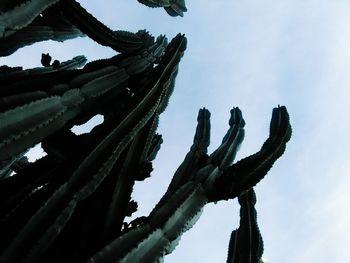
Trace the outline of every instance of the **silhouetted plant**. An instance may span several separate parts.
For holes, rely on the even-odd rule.
[[[239,204],[241,205],[240,214],[241,219],[239,228],[233,231],[232,232],[230,240],[228,254],[227,263],[251,262],[252,263],[262,263],[263,246],[263,242],[262,237],[259,230],[257,222],[257,215],[254,206],[256,202],[256,196],[252,187],[250,190],[238,197]]]
[[[111,30],[73,0],[51,0],[11,1],[7,0],[0,3],[0,55],[5,56],[26,45],[49,39],[60,41],[79,36],[86,35],[100,44],[113,48],[118,54],[111,58],[86,63],[85,56],[78,56],[66,62],[53,61],[49,54],[43,54],[41,58],[42,67],[24,70],[20,67],[0,66],[0,238],[0,262],[157,262],[173,250],[182,234],[194,224],[207,203],[239,197],[241,205],[241,226],[232,236],[229,255],[231,262],[248,262],[244,258],[249,257],[253,263],[261,257],[261,238],[255,220],[255,196],[251,188],[265,176],[274,163],[283,153],[291,135],[288,113],[283,105],[273,110],[269,136],[259,152],[232,164],[238,149],[244,137],[244,121],[239,108],[232,108],[228,131],[219,147],[211,155],[206,154],[210,136],[210,112],[204,108],[199,111],[197,127],[193,145],[175,174],[165,194],[149,215],[140,217],[127,224],[124,220],[138,209],[138,205],[131,197],[135,181],[145,180],[153,170],[152,163],[162,143],[162,138],[156,131],[160,114],[165,110],[174,87],[179,63],[186,48],[186,38],[179,33],[169,44],[164,35],[154,39],[145,29],[135,33]],[[162,6],[171,15],[182,15],[186,8],[183,0],[158,1],[148,0],[138,1],[152,7]],[[87,134],[76,135],[70,129],[85,122],[97,114],[104,115],[104,122]],[[31,164],[25,156],[28,149],[40,142],[47,155]],[[254,240],[246,243],[247,235]]]

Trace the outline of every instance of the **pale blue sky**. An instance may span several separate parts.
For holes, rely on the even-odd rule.
[[[187,0],[188,11],[183,19],[170,17],[163,9],[150,9],[133,0],[116,0],[80,1],[89,11],[112,28],[134,31],[145,28],[154,35],[165,34],[170,39],[179,32],[185,33],[188,38],[188,47],[180,66],[174,93],[167,109],[161,117],[159,130],[163,135],[164,142],[155,163],[155,170],[150,178],[136,187],[134,195],[142,208],[137,215],[148,214],[165,191],[175,170],[181,162],[192,143],[198,109],[205,106],[212,112],[212,126],[211,151],[218,146],[228,126],[229,110],[234,106],[241,107],[246,121],[246,136],[236,160],[256,152],[267,137],[272,108],[278,104],[286,105],[289,111],[293,128],[293,135],[285,153],[262,182],[256,187],[258,202],[257,207],[259,224],[265,243],[265,258],[270,262],[300,263],[317,262],[349,263],[350,253],[348,247],[350,236],[348,204],[350,200],[349,188],[350,124],[349,118],[350,108],[349,98],[350,70],[350,2],[343,0],[334,1],[310,0],[244,0]],[[199,262],[210,263],[225,262],[228,240],[231,231],[238,226],[239,216],[237,200],[208,206],[195,226],[185,234],[173,254],[165,258],[166,263],[189,262]],[[22,49],[9,58],[0,59],[13,65],[39,66],[41,52],[49,52],[55,59],[64,60],[84,53],[90,60],[115,55],[112,50],[99,46],[87,37],[62,43],[44,42]]]

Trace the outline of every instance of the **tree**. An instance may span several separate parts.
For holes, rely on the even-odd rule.
[[[258,152],[233,164],[236,153],[244,137],[244,122],[240,108],[232,108],[228,130],[220,146],[211,155],[206,154],[210,139],[210,112],[204,108],[199,111],[193,145],[175,174],[165,194],[150,214],[136,219],[129,224],[123,221],[137,209],[137,203],[130,198],[135,181],[141,181],[149,177],[152,170],[152,163],[162,142],[161,135],[156,133],[159,116],[165,109],[174,86],[180,60],[186,48],[186,38],[179,33],[169,44],[165,36],[153,37],[144,30],[134,33],[111,30],[90,14],[74,0],[34,0],[30,1],[4,1],[0,8],[2,12],[0,19],[1,28],[0,51],[3,56],[9,55],[22,47],[38,41],[50,39],[60,41],[79,36],[86,35],[100,44],[114,49],[118,54],[112,58],[86,63],[86,58],[79,56],[65,62],[53,61],[49,54],[43,54],[41,60],[43,67],[26,70],[1,66],[0,161],[0,194],[1,262],[56,262],[64,260],[100,262],[155,262],[173,250],[183,232],[189,229],[199,217],[202,209],[207,203],[239,197],[241,205],[241,225],[238,230],[233,232],[229,252],[229,262],[258,262],[262,253],[262,240],[257,227],[254,205],[255,199],[252,187],[264,177],[273,164],[283,153],[291,135],[288,113],[284,106],[279,106],[273,110],[269,137]],[[170,15],[182,15],[186,8],[183,1],[161,1],[141,0],[150,7],[163,6]],[[104,122],[87,134],[75,135],[70,129],[75,125],[83,123],[97,114],[104,115]],[[33,163],[27,163],[25,155],[27,149],[40,141],[47,155]]]

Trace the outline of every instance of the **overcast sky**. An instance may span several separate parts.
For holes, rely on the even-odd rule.
[[[174,172],[191,146],[195,129],[197,112],[202,106],[211,110],[212,132],[210,152],[218,146],[228,127],[229,111],[234,105],[242,110],[246,123],[246,136],[236,160],[258,151],[267,136],[272,108],[279,104],[287,106],[291,119],[293,135],[285,153],[275,165],[263,181],[256,187],[258,220],[265,244],[264,258],[269,262],[302,263],[349,262],[350,227],[349,195],[350,117],[349,88],[350,78],[350,2],[345,0],[326,1],[320,0],[187,0],[188,11],[183,19],[170,17],[163,9],[151,9],[140,4],[135,0],[111,0],[89,1],[79,1],[98,18],[112,28],[133,31],[146,28],[154,35],[166,34],[170,40],[179,32],[185,33],[188,39],[188,47],[180,66],[174,93],[167,109],[161,116],[159,132],[163,134],[164,143],[154,164],[155,170],[150,178],[136,186],[134,197],[141,207],[136,216],[147,215],[163,194]],[[185,234],[174,252],[165,258],[166,263],[191,262],[215,263],[225,262],[229,237],[232,230],[239,226],[239,208],[236,200],[207,206],[197,224]],[[12,65],[40,66],[40,53],[49,52],[55,59],[64,60],[83,53],[91,60],[114,55],[114,51],[98,45],[88,38],[81,38],[63,43],[45,42],[22,49],[9,58],[0,60]]]

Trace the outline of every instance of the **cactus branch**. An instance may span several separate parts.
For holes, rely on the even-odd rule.
[[[174,16],[181,16],[181,18],[184,14],[183,13],[187,11],[187,9],[185,5],[185,0],[137,0],[141,3],[149,7],[153,7],[151,8],[158,7],[163,7],[169,15]]]
[[[19,6],[17,6],[12,9],[0,14],[0,37],[4,37],[12,34],[17,31],[12,30],[18,30],[28,25],[43,11],[50,6],[58,2],[60,0],[32,0],[21,3]]]
[[[232,161],[243,139],[243,133],[244,122],[239,108],[234,108],[231,112],[230,127],[221,144],[200,166],[192,165],[193,161],[198,160],[198,156],[205,154],[209,139],[209,112],[204,109],[199,112],[197,129],[194,144],[185,160],[176,173],[166,193],[147,218],[140,226],[129,231],[113,241],[103,249],[90,258],[88,262],[137,262],[143,260],[150,262],[160,260],[164,255],[169,253],[173,250],[181,236],[185,231],[192,227],[200,215],[203,208],[208,202],[223,200],[236,197],[253,187],[254,180],[236,187],[235,196],[231,193],[217,194],[221,189],[221,183],[224,179],[226,183],[233,185],[232,176],[230,181],[226,178],[228,167]],[[275,134],[279,134],[284,139],[276,139],[277,145],[285,145],[290,136],[290,128],[288,116],[285,107],[274,108],[271,124],[270,141]],[[266,150],[271,153],[280,151],[276,145]],[[268,170],[262,168],[259,174],[259,181]],[[274,154],[273,161],[269,161],[270,166],[281,154]],[[242,211],[247,210],[251,213],[251,208],[245,206]],[[239,201],[243,205],[243,196]],[[266,149],[268,142],[262,147]],[[186,168],[190,171],[186,175]],[[215,193],[216,200],[212,200]],[[277,118],[280,122],[276,125]]]
[[[115,32],[110,29],[85,10],[79,3],[73,0],[61,0],[61,8],[65,17],[67,17],[70,22],[78,28],[85,34],[100,44],[106,46],[110,47],[117,51],[123,52],[127,52],[134,51],[141,48],[144,44],[141,37],[135,34],[123,31]]]
[[[240,224],[239,228],[233,231],[231,235],[229,246],[228,254],[227,263],[260,263],[263,252],[263,241],[257,223],[257,215],[256,211],[254,207],[256,202],[256,196],[252,187],[251,189],[237,198],[241,206],[240,211]]]
[[[239,195],[242,191],[242,189],[248,189],[251,187],[256,185],[267,173],[278,158],[283,154],[286,147],[286,144],[290,139],[292,131],[289,121],[289,116],[286,107],[280,106],[273,109],[272,117],[270,127],[270,135],[263,145],[260,151],[239,161],[228,168],[220,179],[216,181],[216,186],[218,190],[213,192],[210,196],[211,201],[225,200],[233,198]]]

